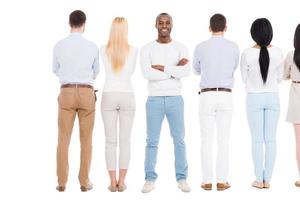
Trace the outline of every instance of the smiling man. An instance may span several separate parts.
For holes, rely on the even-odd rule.
[[[172,17],[166,13],[162,13],[157,16],[155,26],[158,32],[158,39],[146,45],[141,49],[141,66],[143,75],[148,81],[149,95],[146,104],[147,132],[147,141],[145,163],[145,183],[142,189],[143,194],[154,190],[154,184],[157,178],[157,173],[155,172],[155,168],[157,157],[157,152],[161,128],[164,117],[166,116],[169,124],[170,130],[174,145],[175,163],[176,179],[178,183],[178,187],[184,192],[189,192],[190,188],[186,182],[188,167],[186,159],[186,151],[184,139],[185,132],[184,121],[184,103],[181,94],[181,84],[180,79],[183,77],[188,76],[190,69],[188,62],[188,49],[182,44],[172,40],[170,35],[173,25]]]

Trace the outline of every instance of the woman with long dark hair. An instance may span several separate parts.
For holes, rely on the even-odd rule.
[[[241,69],[243,81],[246,85],[247,96],[246,99],[247,114],[248,122],[252,138],[252,154],[256,179],[252,184],[252,186],[260,189],[265,188],[269,188],[276,156],[276,132],[280,109],[278,93],[278,84],[282,78],[283,68],[283,60],[282,51],[278,48],[271,45],[273,34],[272,26],[268,19],[264,18],[259,18],[254,21],[251,27],[251,35],[256,44],[250,48],[248,48],[243,52],[241,60]]]
[[[289,103],[287,117],[287,121],[293,123],[294,125],[295,134],[296,140],[296,155],[299,174],[300,176],[300,24],[299,24],[296,29],[294,37],[294,50],[289,52],[285,60],[284,73],[284,79],[288,80],[289,79],[293,80],[292,81],[290,90]],[[299,180],[295,182],[296,187],[300,187],[300,180]]]

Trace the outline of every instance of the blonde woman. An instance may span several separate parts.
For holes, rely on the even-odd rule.
[[[110,177],[111,182],[108,188],[111,192],[121,192],[126,189],[125,180],[130,158],[130,139],[135,110],[135,99],[131,82],[131,77],[134,71],[136,62],[137,49],[128,44],[128,25],[126,20],[122,17],[116,17],[113,21],[111,27],[108,43],[101,48],[101,55],[105,69],[106,77],[102,96],[101,107],[101,111],[104,125],[106,140],[106,147],[105,152],[107,169]],[[119,178],[117,178],[117,164],[118,162]],[[117,153],[117,146],[119,146],[119,153]]]

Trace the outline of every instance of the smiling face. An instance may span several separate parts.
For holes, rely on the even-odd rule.
[[[170,16],[166,14],[167,15],[159,15],[156,20],[156,24],[155,28],[156,27],[158,31],[158,36],[163,38],[170,37],[171,29],[172,31],[173,24],[171,16]]]

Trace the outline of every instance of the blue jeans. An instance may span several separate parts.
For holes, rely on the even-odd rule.
[[[247,109],[247,113],[248,121],[252,137],[252,153],[254,165],[254,169],[256,177],[256,181],[263,182],[261,181],[270,182],[274,166],[276,155],[276,132],[280,109],[278,93],[248,93],[246,99]],[[265,150],[263,149],[265,144]]]
[[[157,159],[157,152],[161,129],[161,127],[164,117],[166,116],[169,124],[171,135],[173,139],[175,160],[176,181],[188,178],[187,177],[188,166],[186,159],[186,151],[184,139],[185,134],[184,119],[184,104],[182,96],[149,96],[146,103],[147,132],[147,141],[145,160],[145,180],[150,181],[155,181],[158,175],[155,171],[155,167]]]

